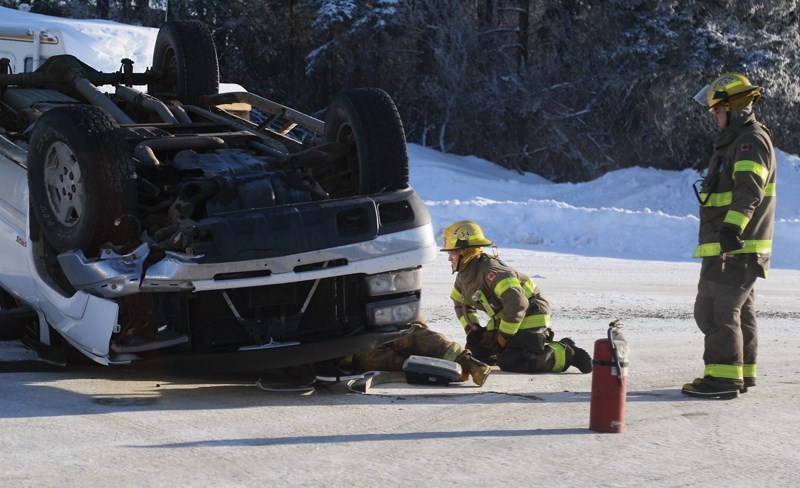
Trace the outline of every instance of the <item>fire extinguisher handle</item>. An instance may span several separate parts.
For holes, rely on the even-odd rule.
[[[608,329],[607,333],[608,339],[612,352],[612,361],[617,371],[617,384],[622,387],[622,383],[623,373],[622,366],[619,357],[618,350],[615,342],[612,336],[612,333],[619,330],[622,325],[619,320],[617,320],[610,323]]]

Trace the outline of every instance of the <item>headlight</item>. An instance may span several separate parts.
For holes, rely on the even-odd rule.
[[[403,323],[403,324],[412,322],[418,319],[420,304],[417,297],[408,297],[403,299],[374,303],[367,305],[368,319],[369,324],[375,326],[380,326]]]
[[[404,270],[366,276],[367,289],[370,296],[376,296],[420,290],[422,286],[421,272],[421,268],[417,268],[410,270]]]

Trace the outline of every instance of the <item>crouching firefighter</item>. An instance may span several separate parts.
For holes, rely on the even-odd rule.
[[[485,254],[481,248],[492,245],[476,222],[458,221],[444,230],[442,251],[447,252],[453,273],[457,274],[451,295],[457,317],[465,331],[467,348],[479,359],[490,364],[497,364],[502,371],[525,373],[562,372],[573,366],[585,373],[592,372],[592,359],[586,351],[576,346],[573,340],[569,338],[553,341],[554,334],[550,326],[550,306],[531,279],[502,262],[498,257]],[[478,309],[489,316],[485,327],[479,324]]]

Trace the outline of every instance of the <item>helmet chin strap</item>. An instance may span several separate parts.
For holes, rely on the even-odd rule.
[[[462,263],[463,255],[459,253],[457,260],[455,264],[451,266],[451,270],[452,270],[451,274],[454,274],[460,271],[461,261]]]

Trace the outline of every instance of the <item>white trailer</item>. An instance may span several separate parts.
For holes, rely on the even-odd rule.
[[[5,58],[9,62],[0,64],[0,72],[5,74],[16,73],[32,72],[51,56],[67,53],[64,44],[64,37],[57,30],[33,26],[29,27],[11,26],[0,26],[0,59]]]

